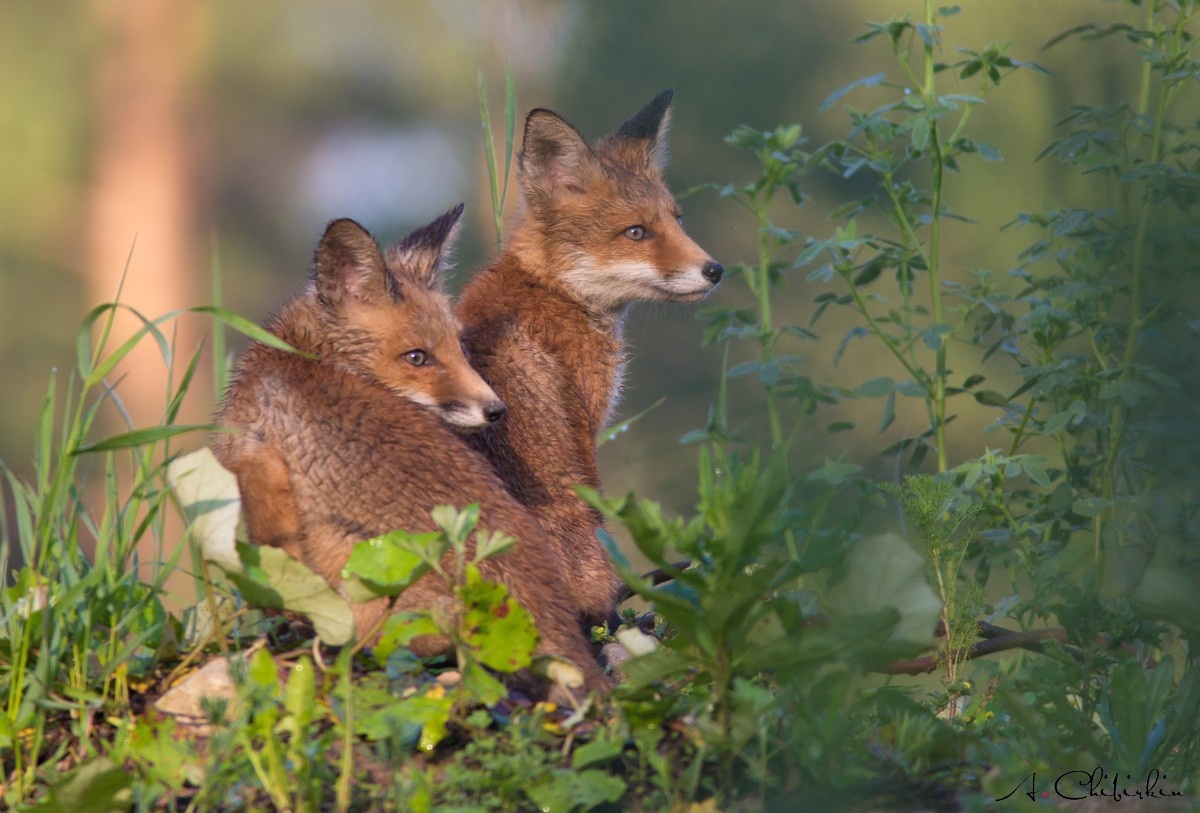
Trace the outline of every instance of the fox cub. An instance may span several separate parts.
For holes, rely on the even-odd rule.
[[[498,420],[505,405],[468,364],[460,345],[459,326],[441,286],[441,265],[462,210],[461,205],[383,253],[364,228],[349,219],[331,222],[316,248],[311,284],[266,325],[272,333],[308,355],[280,351],[254,342],[242,353],[217,423],[232,430],[214,439],[215,455],[237,477],[251,541],[283,548],[335,586],[356,542],[400,528],[416,532],[436,530],[428,512],[438,504],[481,504],[481,527],[506,531],[520,541],[506,553],[482,562],[484,577],[503,583],[532,614],[540,634],[539,651],[574,660],[584,672],[587,689],[603,690],[609,685],[577,623],[574,608],[559,586],[564,575],[536,520],[508,492],[489,465],[450,427],[473,428]],[[401,594],[395,609],[428,608],[448,601],[447,586],[437,578],[425,577]],[[361,634],[387,611],[385,600],[354,605],[356,627]],[[419,655],[442,651],[448,642],[430,637],[414,642]]]
[[[575,609],[590,621],[603,618],[613,611],[620,580],[596,535],[602,519],[573,492],[576,484],[599,487],[595,453],[596,435],[610,420],[619,392],[624,364],[622,322],[629,307],[637,301],[694,302],[706,296],[720,280],[724,269],[683,232],[681,210],[661,179],[667,156],[666,136],[673,91],[664,91],[611,135],[590,146],[568,122],[549,110],[535,108],[526,119],[519,170],[523,207],[498,261],[478,275],[466,289],[457,307],[473,364],[510,408],[506,420],[472,438],[519,500],[537,515],[564,568]]]

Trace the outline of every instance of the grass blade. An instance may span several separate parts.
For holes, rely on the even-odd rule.
[[[316,358],[311,354],[298,349],[283,341],[255,323],[224,308],[213,305],[211,306],[195,306],[187,309],[187,312],[208,315],[253,340],[273,348],[298,354],[307,358]]]
[[[481,120],[484,133],[484,140],[485,160],[488,169],[494,225],[497,238],[497,246],[501,245],[503,240],[503,226],[502,221],[500,195],[495,148],[491,130],[490,116],[484,79],[481,71],[478,78],[478,90]]]
[[[82,444],[70,452],[73,456],[83,454],[142,446],[184,434],[198,431],[211,432],[217,428],[212,425],[175,425],[165,426],[161,425],[128,431],[90,444]]]

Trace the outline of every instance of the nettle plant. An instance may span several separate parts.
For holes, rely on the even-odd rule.
[[[894,93],[874,109],[846,108],[852,127],[845,137],[813,149],[795,124],[764,132],[741,126],[726,140],[759,159],[758,178],[719,190],[756,219],[759,240],[756,260],[730,269],[750,294],[750,307],[708,306],[705,341],[751,357],[727,367],[706,428],[683,438],[702,443],[699,512],[692,520],[666,519],[652,502],[593,499],[674,582],[658,587],[624,569],[630,588],[653,603],[670,628],[664,648],[633,661],[625,691],[694,714],[707,732],[695,756],[718,759],[718,789],[731,787],[734,761],[759,781],[762,795],[787,792],[767,779],[783,763],[823,787],[853,784],[872,759],[828,761],[857,745],[913,779],[936,750],[952,762],[984,759],[1008,771],[1086,756],[1132,771],[1169,766],[1180,783],[1194,785],[1200,753],[1196,716],[1200,682],[1192,654],[1200,621],[1196,456],[1195,304],[1184,292],[1197,272],[1197,64],[1190,29],[1200,4],[1127,1],[1132,23],[1081,25],[1051,39],[1124,40],[1141,66],[1136,101],[1072,109],[1058,125],[1064,133],[1039,156],[1105,178],[1113,205],[1018,214],[1009,225],[1041,232],[1008,273],[948,268],[942,256],[947,232],[978,228],[945,197],[945,176],[1003,156],[969,126],[979,105],[1004,98],[1001,86],[1015,71],[1047,72],[996,42],[976,50],[943,46],[943,24],[960,10],[924,3],[924,15],[871,24],[858,42],[887,45],[897,60],[898,79],[879,74],[853,81],[826,99],[824,111],[868,86]],[[881,449],[912,475],[885,489],[861,477],[862,465],[839,459],[796,477],[801,455],[792,447],[807,420],[845,398],[882,399],[880,434],[896,422],[898,397],[920,401],[928,425]],[[832,308],[850,312],[852,326],[836,346],[835,363],[851,342],[874,343],[896,371],[847,388],[814,382],[791,348],[818,338],[813,329]],[[814,237],[779,224],[778,214],[804,202],[807,175],[830,171],[868,190],[829,213],[839,223],[830,237]],[[748,451],[729,424],[727,379],[756,375],[763,393],[762,441],[772,452]],[[862,689],[869,669],[940,673],[942,687],[924,707],[889,689]],[[854,509],[881,499],[881,491],[898,497],[910,537],[860,537]],[[780,325],[771,298],[799,274],[819,289],[809,325]],[[993,409],[996,419],[982,439],[954,433],[956,412]],[[1001,665],[969,658],[1016,645],[1043,653]],[[925,658],[881,664],[907,647],[935,651]],[[911,573],[902,562],[910,542],[924,563]],[[1068,746],[1049,744],[1036,726],[1063,734]],[[1007,617],[1023,627],[1008,634],[991,623]],[[853,431],[853,423],[834,419],[829,431]],[[880,572],[911,574],[884,586]],[[810,670],[805,659],[820,650],[824,661]],[[993,781],[962,775],[965,788]]]

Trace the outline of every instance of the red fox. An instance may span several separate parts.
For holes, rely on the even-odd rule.
[[[622,323],[629,306],[638,301],[694,302],[706,296],[720,280],[724,269],[683,232],[681,209],[661,179],[667,157],[666,134],[673,91],[664,91],[609,136],[591,147],[569,123],[547,109],[534,109],[527,117],[519,162],[523,207],[498,260],[479,274],[465,290],[457,308],[473,364],[510,407],[506,420],[470,439],[486,454],[515,496],[535,513],[564,566],[574,604],[585,618],[595,621],[612,613],[620,584],[612,563],[595,535],[602,519],[575,494],[573,485],[599,486],[595,454],[596,435],[608,423],[618,397],[624,365]]]
[[[583,670],[587,689],[603,690],[610,686],[577,623],[577,612],[559,586],[564,575],[535,518],[509,494],[487,462],[446,425],[474,426],[497,420],[505,407],[469,365],[460,346],[459,327],[440,285],[441,260],[462,210],[461,205],[382,254],[371,235],[351,219],[331,222],[316,249],[312,284],[266,325],[272,333],[310,356],[285,352],[254,342],[241,354],[217,424],[230,429],[212,443],[218,459],[237,476],[250,538],[255,543],[281,547],[337,587],[354,543],[399,528],[419,532],[435,530],[429,511],[438,504],[481,504],[481,527],[506,531],[520,541],[506,553],[480,563],[484,577],[504,584],[535,618],[542,652],[570,658]],[[395,608],[428,608],[448,601],[447,586],[429,575],[402,593]],[[354,605],[356,629],[362,634],[386,611],[386,601]],[[429,638],[415,641],[419,655],[440,651],[447,642]]]

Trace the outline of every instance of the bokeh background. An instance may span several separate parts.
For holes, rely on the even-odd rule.
[[[843,110],[816,111],[824,97],[857,77],[897,69],[885,43],[853,44],[866,22],[918,10],[916,2],[877,0],[648,3],[631,0],[415,0],[333,3],[305,0],[205,3],[182,0],[96,0],[89,2],[7,4],[0,14],[0,229],[0,457],[19,473],[29,472],[36,414],[52,371],[72,368],[77,325],[92,305],[112,299],[125,270],[123,300],[148,316],[213,300],[212,273],[219,264],[224,305],[258,322],[303,285],[312,248],[327,220],[354,216],[383,240],[396,239],[462,199],[469,207],[455,284],[495,254],[476,84],[482,76],[500,134],[505,70],[514,70],[519,116],[533,106],[552,107],[592,139],[612,129],[664,87],[677,88],[668,181],[679,193],[705,183],[745,182],[754,176],[754,160],[722,141],[735,127],[800,123],[814,145],[848,130]],[[946,42],[981,48],[991,40],[1012,41],[1012,55],[1037,61],[1055,76],[1024,72],[1005,82],[973,124],[1006,157],[1003,164],[978,163],[948,185],[950,205],[980,222],[948,229],[945,256],[950,279],[982,266],[1003,274],[1035,234],[999,228],[1019,212],[1086,200],[1100,191],[1037,155],[1070,105],[1130,96],[1136,76],[1122,48],[1068,43],[1042,53],[1045,40],[1071,25],[1123,14],[1122,4],[1092,0],[964,0],[962,13],[947,20]],[[665,395],[666,402],[601,453],[606,490],[655,496],[676,512],[689,509],[694,486],[694,450],[677,445],[680,434],[703,425],[718,382],[719,352],[702,349],[695,308],[649,305],[636,308],[627,323],[632,357],[621,413],[631,416]],[[755,256],[755,225],[736,205],[712,192],[698,192],[684,200],[689,232],[726,265]],[[815,420],[802,449],[814,467],[839,454],[884,473],[897,463],[877,453],[889,439],[864,431],[827,436],[819,429],[832,420],[877,421],[878,403],[850,402]],[[818,326],[823,340],[806,348],[809,371],[816,380],[856,382],[895,372],[879,354],[850,348],[836,368],[832,360],[844,329],[832,313]],[[149,351],[126,365],[119,389],[135,425],[153,424],[163,408],[162,362]],[[825,215],[860,189],[833,175],[813,178],[807,205],[779,209],[779,222],[824,237],[835,227]],[[778,298],[778,320],[807,325],[817,290],[797,271]],[[956,427],[951,463],[981,453],[989,414],[981,409]],[[181,419],[203,423],[212,413],[215,395],[207,362]],[[200,318],[179,321],[177,340],[188,353],[212,331]],[[895,422],[893,436],[924,430],[916,412]],[[714,296],[733,303],[744,295],[734,279]],[[846,99],[861,108],[878,100],[869,89]],[[956,359],[958,371],[978,362],[977,354]],[[740,398],[755,398],[754,382],[744,382]]]

